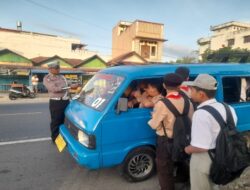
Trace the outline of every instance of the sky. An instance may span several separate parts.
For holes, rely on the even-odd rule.
[[[250,0],[155,0],[0,0],[0,27],[5,28],[16,29],[16,22],[21,20],[23,30],[57,35],[65,37],[71,37],[80,39],[82,44],[87,44],[87,49],[91,51],[97,51],[102,55],[111,55],[112,49],[112,28],[120,21],[129,21],[142,20],[164,24],[164,38],[168,40],[164,43],[163,60],[167,61],[191,55],[198,49],[197,40],[202,37],[207,37],[211,35],[210,26],[212,26],[232,21],[238,21],[250,23]]]

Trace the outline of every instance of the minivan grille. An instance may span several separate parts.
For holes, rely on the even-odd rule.
[[[78,129],[66,116],[65,119],[64,123],[67,128],[73,137],[77,140],[78,140]]]

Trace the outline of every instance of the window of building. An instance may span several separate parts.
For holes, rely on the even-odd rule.
[[[244,36],[244,43],[250,43],[250,35],[246,36]]]
[[[150,46],[146,45],[141,45],[141,56],[144,58],[150,58]]]
[[[85,47],[84,46],[83,44],[73,44],[75,43],[71,44],[71,49],[72,51],[81,50]]]
[[[140,48],[141,56],[144,58],[150,59],[151,58],[155,58],[157,55],[157,42],[145,41],[140,41]]]
[[[224,102],[229,103],[236,103],[250,101],[250,77],[226,77],[222,79],[223,89]]]
[[[228,42],[228,47],[232,47],[235,43],[235,39],[229,39]]]
[[[118,28],[118,35],[121,35],[127,28],[123,26],[122,26]]]
[[[151,46],[151,56],[154,57],[156,56],[156,46]]]

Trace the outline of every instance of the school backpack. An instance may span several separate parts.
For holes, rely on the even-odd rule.
[[[180,95],[184,98],[188,99],[192,105],[194,109],[194,111],[197,109],[198,103],[194,102],[186,93],[181,90],[178,91]]]
[[[240,175],[243,170],[249,165],[250,159],[250,155],[248,151],[246,140],[241,133],[237,131],[235,125],[231,111],[227,104],[223,103],[226,110],[226,123],[220,114],[216,109],[209,105],[198,108],[208,111],[216,120],[219,124],[221,128],[216,140],[216,146],[215,150],[209,150],[209,155],[212,161],[210,172],[210,177],[212,181],[216,184],[220,185],[224,185],[228,183]]]
[[[184,108],[183,113],[180,113],[169,99],[165,98],[160,99],[166,106],[174,115],[176,119],[173,128],[173,146],[171,154],[172,154],[172,160],[176,162],[179,161],[183,161],[188,160],[190,156],[189,155],[185,153],[184,148],[190,144],[191,136],[191,121],[188,115],[190,107],[190,103],[188,99],[184,97],[183,96],[184,102]],[[167,136],[164,125],[163,126],[164,131],[166,138]]]

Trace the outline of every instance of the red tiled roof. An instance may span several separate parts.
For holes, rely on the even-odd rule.
[[[60,59],[71,65],[72,67],[76,67],[82,65],[80,64],[84,64],[87,61],[96,57],[97,57],[103,61],[105,64],[106,62],[97,55],[92,56],[83,60],[79,59],[67,58],[63,58],[59,56],[56,55],[52,57],[45,57],[41,56],[33,58],[32,60],[34,64],[34,66],[38,66],[42,64],[43,62],[53,59],[58,58],[56,59]]]
[[[75,67],[83,62],[83,60],[79,59],[75,59],[65,58],[61,58],[64,60],[72,66]]]
[[[141,56],[137,53],[134,51],[130,52],[129,52],[121,55],[115,58],[114,58],[107,63],[109,65],[113,65],[122,64],[120,63],[125,64],[146,64],[148,61]],[[128,62],[122,61],[128,58],[129,57],[134,56],[134,55],[140,58],[144,63],[132,62]]]
[[[46,57],[41,56],[37,57],[30,59],[33,61],[34,65],[40,65],[40,63],[49,59],[51,57]]]
[[[71,65],[73,67],[77,64],[78,64],[83,60],[77,59],[73,59],[63,58],[59,56],[55,55],[56,56],[48,57],[44,57],[42,56],[33,58],[32,61],[33,61],[35,66],[38,66],[42,64],[43,62],[54,59],[60,59]]]

